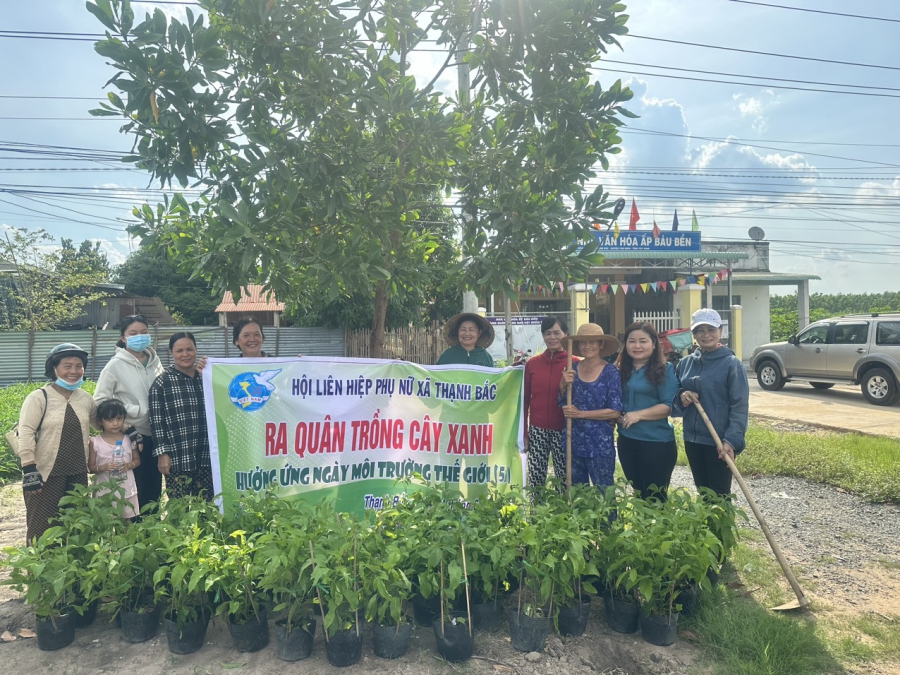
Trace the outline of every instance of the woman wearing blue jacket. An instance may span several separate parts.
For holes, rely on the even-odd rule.
[[[700,309],[691,316],[691,331],[700,349],[678,363],[676,371],[681,387],[673,400],[673,414],[683,416],[683,433],[685,449],[696,486],[708,488],[720,495],[731,494],[732,474],[722,455],[726,452],[732,459],[744,449],[749,411],[749,388],[747,375],[742,363],[731,350],[720,344],[722,320],[718,313],[711,309]],[[723,443],[723,448],[718,449],[695,405],[699,400]]]

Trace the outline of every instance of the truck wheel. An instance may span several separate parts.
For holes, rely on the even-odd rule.
[[[811,386],[815,389],[820,390],[826,390],[831,388],[835,385],[833,383],[817,382],[810,382]]]
[[[872,368],[866,372],[861,381],[861,389],[863,394],[867,401],[873,404],[883,406],[889,406],[894,404],[898,398],[898,389],[896,381],[891,372],[882,368]]]
[[[772,360],[765,360],[757,368],[757,380],[761,388],[768,391],[777,391],[783,388],[785,381],[777,365]]]

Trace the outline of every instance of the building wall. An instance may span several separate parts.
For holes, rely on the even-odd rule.
[[[770,342],[770,322],[769,285],[732,285],[732,296],[740,296],[740,303],[743,309],[743,354],[745,361],[756,346]],[[720,297],[727,298],[727,283],[723,281],[713,286],[713,298]]]

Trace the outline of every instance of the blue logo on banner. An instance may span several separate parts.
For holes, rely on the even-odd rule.
[[[229,395],[231,400],[236,407],[244,411],[251,412],[261,409],[267,402],[277,387],[270,381],[283,370],[277,370],[263,371],[258,373],[250,372],[241,373],[233,378],[229,386]]]

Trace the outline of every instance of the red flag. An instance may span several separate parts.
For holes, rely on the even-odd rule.
[[[640,218],[636,205],[634,197],[633,200],[631,210],[630,219],[629,230],[637,230],[636,226]]]
[[[653,225],[653,236],[654,238],[658,238],[660,236],[661,232],[654,218]]]

